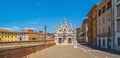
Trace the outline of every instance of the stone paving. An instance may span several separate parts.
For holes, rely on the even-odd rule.
[[[72,47],[74,46],[63,46],[57,45],[59,46],[54,46],[46,49],[32,54],[24,57],[25,58],[120,58],[120,55],[112,54],[98,50],[92,49],[86,46],[83,46],[81,45],[77,48]]]
[[[73,48],[73,46],[56,46],[49,48],[42,51],[36,52],[38,53],[34,53],[30,55],[25,57],[26,58],[89,58],[87,57],[91,58],[95,58],[94,57],[82,51],[78,48]]]

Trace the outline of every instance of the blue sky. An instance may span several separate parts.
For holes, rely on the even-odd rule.
[[[74,25],[72,26],[79,27],[80,27],[84,19],[93,6],[97,3],[101,1],[102,0],[93,0],[95,1],[91,0],[0,0],[0,29],[9,29],[13,31],[21,31],[21,30],[30,28],[36,30],[34,31],[44,30],[44,25],[47,25],[47,32],[52,32],[53,34],[54,30],[54,27],[59,25],[60,21],[62,21],[63,22],[65,17],[68,19],[66,20]]]

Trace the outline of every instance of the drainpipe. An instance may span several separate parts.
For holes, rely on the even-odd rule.
[[[113,37],[113,41],[112,46],[113,44],[113,50],[115,50],[115,32],[114,28],[115,28],[114,24],[115,20],[114,15],[114,0],[112,0],[112,4],[111,2],[112,6],[112,12],[111,10],[113,22],[112,23],[113,27],[113,31],[112,35]]]
[[[45,24],[44,28],[45,34],[45,43],[46,45],[46,40],[47,36],[46,38],[47,34],[46,32],[47,26]]]

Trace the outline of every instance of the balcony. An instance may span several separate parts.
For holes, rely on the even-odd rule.
[[[118,4],[117,7],[117,17],[120,17],[120,4]]]
[[[117,22],[117,32],[120,32],[120,19],[118,19]]]
[[[98,37],[108,37],[112,36],[112,33],[108,34],[110,33],[104,33],[100,34],[97,34]]]

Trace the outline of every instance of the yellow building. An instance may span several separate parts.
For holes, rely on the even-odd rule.
[[[88,44],[91,46],[96,48],[97,46],[97,8],[98,4],[94,5],[94,6],[90,11],[88,14]]]
[[[19,41],[34,41],[47,40],[53,40],[54,37],[53,34],[49,33],[47,33],[46,39],[45,37],[45,33],[41,32],[43,31],[38,32],[34,32],[34,30],[28,29],[24,30],[21,32],[13,32],[9,30],[6,30],[0,29],[0,42],[6,42]]]
[[[45,40],[45,34],[42,32],[34,32],[34,30],[28,29],[22,31],[28,33],[29,39],[31,41],[36,41],[41,40]]]
[[[54,34],[48,33],[47,32],[47,36],[46,39],[49,40],[54,40]]]
[[[45,40],[45,34],[37,32],[32,32],[34,33],[28,33],[29,35],[29,40]]]
[[[88,44],[88,33],[87,35],[88,31],[88,19],[85,19],[82,24],[82,27],[81,28],[83,33],[82,34],[83,38],[83,42],[87,44]]]
[[[84,34],[83,29],[82,27],[80,28],[78,28],[77,31],[77,39],[79,43],[84,43],[84,39],[83,32]]]
[[[12,32],[8,30],[6,30],[0,29],[0,42],[7,42],[14,41],[18,41],[18,36],[16,32]]]
[[[77,28],[77,38],[79,44],[80,42],[80,29],[82,28]]]

